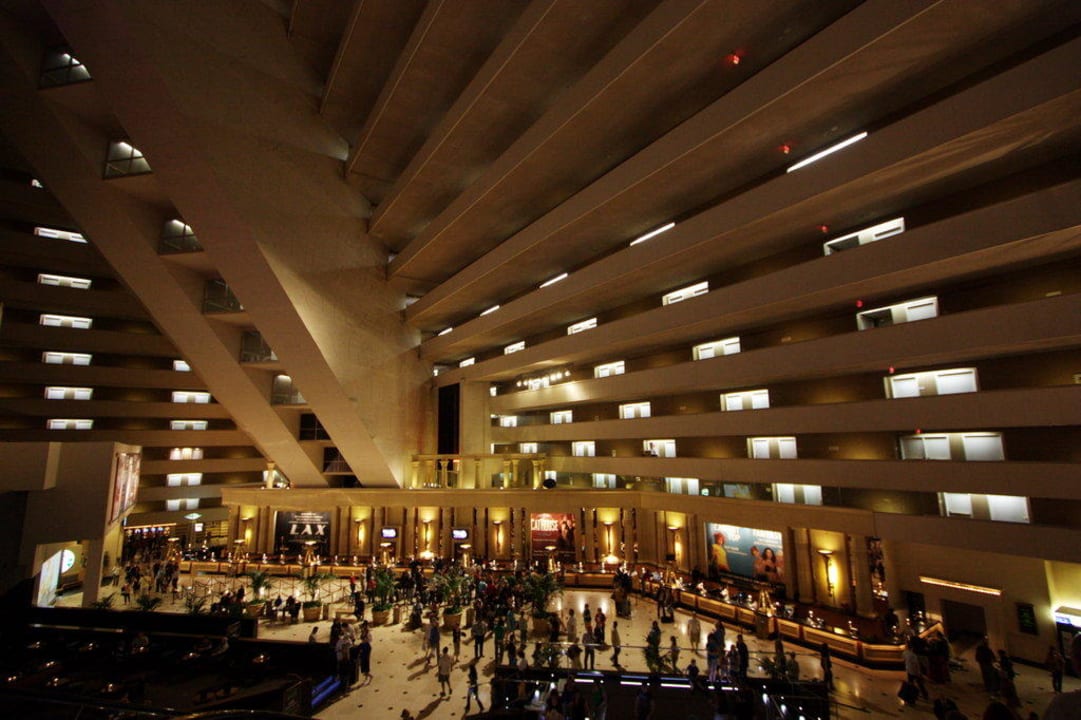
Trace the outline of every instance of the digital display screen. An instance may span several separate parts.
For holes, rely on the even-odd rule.
[[[398,528],[394,527],[382,527],[381,530],[381,537],[384,539],[396,539],[398,536]]]
[[[451,532],[451,536],[453,540],[469,540],[469,530],[464,528],[452,528]]]

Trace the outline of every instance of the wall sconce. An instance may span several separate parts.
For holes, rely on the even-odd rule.
[[[681,562],[682,558],[682,547],[680,535],[681,526],[671,525],[667,527],[672,536],[672,558],[676,563]]]
[[[434,554],[431,550],[431,519],[422,520],[424,526],[423,535],[424,549],[420,554],[420,558],[427,560],[433,558]]]
[[[356,526],[356,541],[359,546],[363,546],[364,544],[366,532],[366,518],[354,518],[354,523]]]
[[[835,569],[832,562],[832,557],[833,551],[826,549],[818,549],[817,551],[823,558],[825,564],[827,588],[829,596],[834,597],[836,584]]]
[[[496,529],[496,548],[497,554],[502,554],[504,537],[503,530],[503,520],[494,520],[493,523]]]

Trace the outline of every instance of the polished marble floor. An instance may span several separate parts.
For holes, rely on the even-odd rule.
[[[421,631],[408,631],[401,624],[374,628],[372,663],[373,679],[356,684],[335,702],[316,713],[323,720],[363,718],[398,720],[406,708],[419,720],[449,720],[466,716],[466,663],[473,658],[473,647],[463,640],[462,653],[452,675],[452,695],[441,697],[434,664],[425,663]],[[892,671],[873,671],[834,658],[835,695],[840,720],[876,718],[933,718],[930,702],[919,701],[915,707],[904,708],[895,696],[903,673]],[[631,619],[616,618],[608,592],[569,590],[556,603],[556,609],[565,614],[572,606],[579,615],[585,604],[603,609],[611,622],[618,619],[624,646],[621,662],[627,672],[645,671],[645,662],[641,647],[655,615],[655,604],[634,597]],[[967,669],[953,674],[951,683],[939,685],[927,684],[932,698],[943,696],[952,698],[971,720],[979,718],[990,699],[980,683],[980,675],[969,651],[960,658]],[[1049,674],[1042,669],[1018,664],[1017,688],[1023,704],[1022,717],[1033,711],[1041,715],[1052,696]],[[260,638],[306,642],[313,626],[319,627],[318,638],[327,642],[330,622],[290,624],[264,621],[260,628]],[[684,648],[679,663],[684,666],[693,657],[686,634],[687,613],[677,612],[675,625],[663,625],[664,647],[669,645],[669,636],[678,632],[678,643]],[[478,666],[481,678],[480,696],[486,708],[489,704],[489,680],[492,674],[493,646],[489,639],[485,656]],[[804,679],[821,676],[817,654],[793,644]],[[773,641],[759,641],[749,634],[743,633],[752,653],[752,675],[755,653],[773,654]],[[597,652],[597,669],[612,669],[608,652]],[[57,604],[79,604],[78,593],[63,596]],[[182,612],[183,604],[166,601],[161,610]],[[1067,677],[1065,690],[1081,689],[1081,681]],[[733,642],[739,629],[728,625],[726,640]],[[699,664],[704,667],[704,653],[700,647]],[[444,635],[444,643],[450,645],[450,633]]]

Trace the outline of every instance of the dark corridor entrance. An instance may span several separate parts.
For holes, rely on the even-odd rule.
[[[948,600],[941,600],[944,625],[947,630],[949,641],[954,642],[960,639],[973,638],[983,638],[987,633],[987,626],[984,608],[971,604]]]

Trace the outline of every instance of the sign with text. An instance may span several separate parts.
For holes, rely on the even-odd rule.
[[[570,513],[535,513],[530,515],[530,534],[531,554],[533,560],[545,560],[552,557],[561,562],[571,563],[576,561],[575,545],[576,524],[574,515]]]
[[[329,542],[331,513],[315,511],[278,511],[276,519],[276,534],[280,548],[288,548],[296,550],[314,541],[313,549],[316,552],[325,552]]]
[[[784,578],[784,558],[782,533],[777,531],[748,528],[716,523],[705,523],[709,573],[711,577],[726,572],[768,582],[782,582]]]

